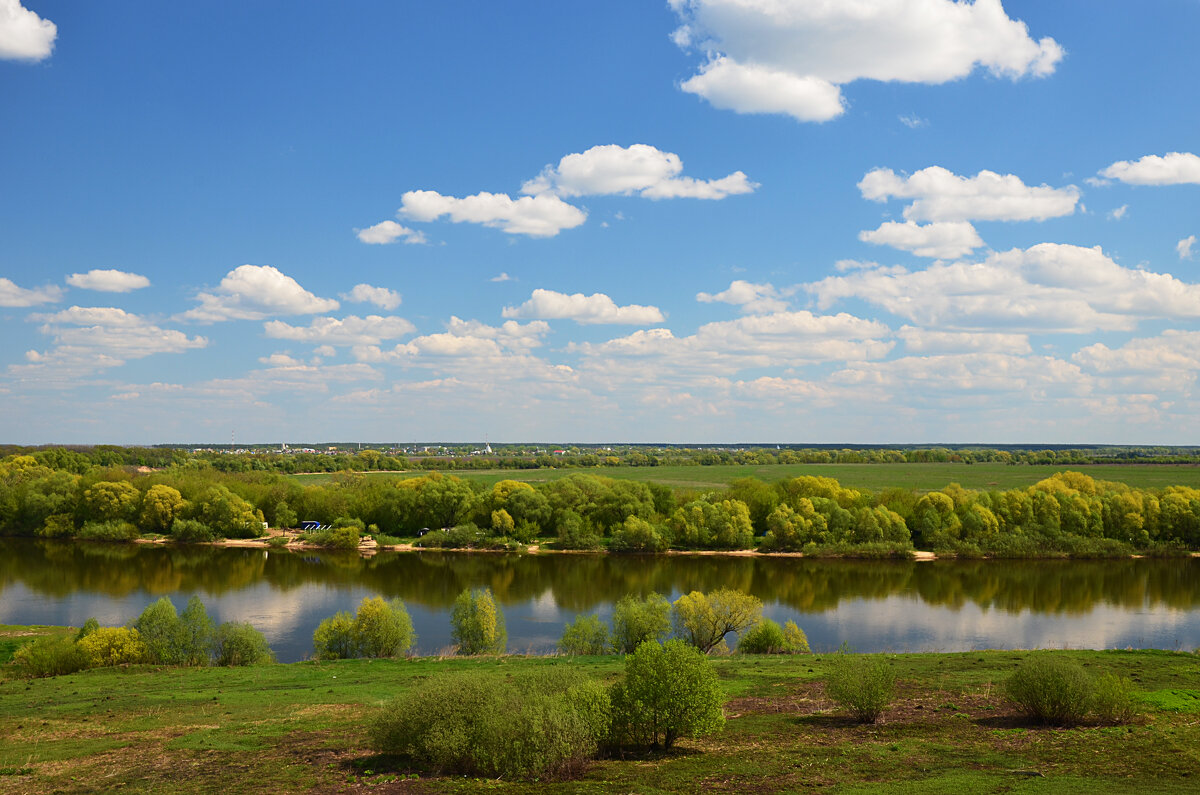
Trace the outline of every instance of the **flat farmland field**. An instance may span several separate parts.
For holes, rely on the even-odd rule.
[[[1133,487],[1154,489],[1177,485],[1200,488],[1200,465],[1182,464],[1077,465],[1073,466],[940,463],[916,463],[912,464],[799,464],[690,466],[572,468],[532,470],[493,470],[451,471],[446,474],[490,484],[507,479],[536,483],[550,481],[578,473],[621,479],[660,483],[678,488],[702,489],[722,487],[739,478],[752,476],[768,483],[804,475],[830,477],[849,487],[872,491],[898,487],[918,491],[932,491],[956,482],[967,489],[1002,490],[1027,487],[1058,472],[1067,470],[1078,471],[1097,479],[1124,483]],[[345,475],[330,473],[290,475],[292,479],[305,484],[321,484]],[[409,478],[429,474],[424,471],[363,473],[372,478]]]

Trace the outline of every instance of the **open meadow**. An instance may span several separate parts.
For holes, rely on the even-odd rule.
[[[1119,482],[1137,488],[1157,489],[1172,486],[1200,487],[1200,464],[1113,464],[1064,466],[1048,465],[1010,465],[994,463],[898,463],[894,464],[796,464],[578,468],[550,469],[502,469],[447,471],[446,474],[491,485],[501,480],[509,479],[531,483],[540,483],[582,473],[627,480],[658,483],[681,489],[700,489],[724,487],[737,478],[753,477],[769,483],[800,476],[832,477],[846,487],[876,492],[891,488],[909,489],[920,492],[941,489],[951,483],[978,490],[1003,490],[1026,487],[1064,470],[1080,471],[1095,479]],[[292,479],[305,484],[326,483],[342,474],[316,473],[291,475]],[[363,474],[373,478],[405,478],[426,475],[429,471],[415,470],[408,472],[372,472]]]

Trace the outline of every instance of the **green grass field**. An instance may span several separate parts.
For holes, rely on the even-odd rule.
[[[1115,481],[1139,488],[1161,488],[1178,485],[1200,488],[1200,465],[1086,465],[1073,467],[1030,465],[931,463],[927,464],[811,464],[636,467],[619,467],[590,469],[490,470],[447,473],[489,484],[508,478],[537,484],[576,473],[586,473],[621,479],[655,482],[680,488],[711,488],[723,486],[738,478],[753,477],[770,482],[803,475],[831,477],[848,487],[873,491],[896,487],[925,491],[940,489],[951,483],[958,483],[966,488],[982,490],[1024,488],[1065,469],[1080,471],[1098,479]],[[306,474],[289,476],[305,484],[325,483],[338,476],[330,474]],[[424,472],[405,473],[368,473],[369,478],[417,477]]]
[[[823,681],[831,658],[826,655],[783,657],[726,657],[713,659],[727,696],[725,732],[702,740],[681,741],[676,751],[646,759],[598,760],[579,782],[535,783],[462,779],[416,768],[403,760],[376,756],[366,745],[365,723],[387,699],[419,680],[444,671],[483,669],[499,677],[527,667],[566,664],[611,682],[623,668],[619,657],[437,659],[313,662],[240,669],[101,669],[53,679],[0,681],[0,793],[89,792],[187,793],[198,792],[478,792],[788,792],[825,788],[843,792],[1193,792],[1200,775],[1200,656],[1166,652],[1064,652],[1094,672],[1111,671],[1133,678],[1147,714],[1130,725],[1052,729],[1029,724],[1001,697],[999,685],[1026,653],[1007,651],[888,656],[899,680],[898,696],[879,725],[861,726],[850,722],[825,696]]]

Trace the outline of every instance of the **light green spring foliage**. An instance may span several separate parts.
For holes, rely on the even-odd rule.
[[[725,721],[723,710],[724,696],[716,673],[707,657],[698,650],[674,638],[663,645],[652,641],[641,644],[634,653],[626,657],[625,676],[610,691],[612,718],[609,741],[614,747],[639,750],[670,749],[679,738],[697,737],[721,731]]]
[[[379,597],[369,597],[361,600],[354,617],[343,611],[322,621],[314,632],[314,648],[318,659],[380,658],[401,656],[412,648],[416,640],[411,618],[401,600],[386,601]]]
[[[610,551],[621,552],[659,552],[668,548],[671,544],[662,529],[641,518],[634,516],[630,516],[614,530],[609,546]]]
[[[826,680],[826,692],[832,700],[852,713],[859,722],[875,723],[893,699],[895,688],[895,675],[888,663],[881,657],[846,653],[836,655]]]
[[[189,666],[205,666],[211,661],[215,627],[204,605],[197,596],[192,595],[179,619],[178,637],[179,641],[178,655],[178,664]]]
[[[242,666],[255,665],[273,662],[274,656],[264,635],[248,623],[236,622],[224,622],[215,631],[213,642],[213,663],[219,666]]]
[[[1092,711],[1099,720],[1105,723],[1121,724],[1130,722],[1139,713],[1132,694],[1133,684],[1131,679],[1107,672],[1095,678],[1093,697],[1091,703]]]
[[[670,633],[670,622],[671,604],[665,597],[652,591],[643,599],[631,594],[624,597],[615,604],[612,616],[612,647],[619,653],[627,654],[632,653],[645,641],[661,642]]]
[[[77,643],[71,637],[51,636],[37,639],[20,647],[14,654],[11,663],[18,676],[29,678],[47,677],[71,674],[88,667],[88,657],[79,648]]]
[[[87,659],[89,667],[103,667],[127,664],[137,664],[147,661],[149,652],[147,646],[141,640],[136,629],[125,627],[102,627],[93,631],[78,641],[77,645],[80,651]]]
[[[465,655],[488,654],[503,654],[507,645],[507,637],[503,614],[496,604],[490,588],[478,590],[464,590],[456,599],[452,609],[451,618],[452,639],[458,647],[458,654]]]
[[[607,654],[610,648],[609,633],[608,628],[597,614],[578,616],[575,621],[566,626],[558,645],[560,651],[569,655],[598,655]]]
[[[385,753],[406,755],[437,772],[510,779],[560,779],[577,777],[595,754],[610,724],[610,704],[604,686],[565,666],[555,666],[504,678],[483,672],[439,674],[416,686],[383,708],[370,727],[371,747]]]
[[[720,646],[729,632],[742,633],[760,621],[762,612],[762,602],[757,597],[729,589],[719,589],[707,594],[695,591],[677,598],[672,609],[672,625],[676,636],[706,653]]]
[[[149,662],[171,665],[178,663],[181,643],[180,623],[177,611],[171,600],[164,596],[144,609],[134,624],[147,648]]]
[[[811,652],[807,637],[803,630],[792,620],[788,620],[784,626],[784,653],[806,654]]]
[[[227,660],[217,664],[228,665],[252,664],[270,660],[270,651],[263,636],[251,627],[256,637],[250,638],[245,629],[230,629],[228,623],[215,627],[200,599],[193,595],[182,614],[178,614],[170,600],[164,597],[147,607],[133,625],[147,649],[147,662],[166,665],[207,666],[217,658]],[[265,649],[265,655],[232,655],[222,653],[219,639],[228,637],[232,634],[241,633],[247,642]]]

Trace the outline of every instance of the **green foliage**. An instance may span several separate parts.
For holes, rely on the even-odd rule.
[[[1122,677],[1110,672],[1106,672],[1095,679],[1091,708],[1098,719],[1106,723],[1121,724],[1130,722],[1138,712],[1132,693],[1133,687],[1132,681],[1126,677]]]
[[[451,618],[452,639],[458,647],[458,654],[466,655],[487,654],[502,654],[506,651],[507,637],[503,614],[495,601],[490,589],[486,588],[479,590],[464,590],[456,599],[452,609]]]
[[[616,552],[657,552],[665,550],[670,545],[661,530],[645,520],[631,515],[614,531],[609,546],[610,550]]]
[[[177,663],[186,666],[204,666],[210,662],[215,630],[214,624],[208,615],[205,607],[197,596],[191,596],[183,612],[179,617]]]
[[[148,661],[156,664],[171,665],[200,666],[208,664],[210,658],[213,634],[213,625],[198,597],[192,596],[181,617],[168,597],[163,597],[148,606],[134,623],[148,651]]]
[[[144,532],[165,533],[171,528],[176,518],[182,514],[186,505],[181,493],[176,488],[163,484],[157,484],[150,487],[142,497],[139,524]]]
[[[248,623],[236,622],[224,622],[216,629],[213,642],[214,664],[221,666],[244,666],[268,663],[273,661],[274,657],[264,635]]]
[[[98,621],[93,617],[89,617],[80,628],[74,638],[76,642],[93,633],[100,628]]]
[[[576,512],[569,510],[563,512],[559,520],[557,531],[558,539],[556,543],[557,547],[563,549],[592,550],[599,548],[600,544],[600,536],[591,525],[587,522]]]
[[[833,701],[851,712],[860,723],[875,723],[893,699],[895,690],[895,673],[882,657],[843,653],[836,656],[826,680],[826,692]]]
[[[97,522],[120,521],[127,521],[133,517],[141,496],[137,488],[126,481],[102,481],[92,485],[84,491],[82,502],[83,519]]]
[[[322,621],[314,633],[314,648],[318,659],[380,658],[401,656],[412,648],[416,639],[411,619],[402,601],[398,600],[386,601],[379,597],[372,597],[361,600],[354,617],[343,611]]]
[[[612,645],[616,652],[624,654],[632,653],[643,643],[647,641],[660,642],[666,638],[670,630],[671,603],[663,596],[653,591],[643,599],[631,594],[619,599],[614,606],[612,617]]]
[[[567,624],[558,643],[558,650],[569,655],[600,655],[608,653],[610,645],[608,628],[595,613],[591,615],[579,615],[574,622]]]
[[[752,547],[754,534],[749,511],[745,503],[738,500],[716,500],[707,496],[688,503],[675,511],[670,518],[669,527],[675,545],[684,548],[745,549]]]
[[[66,675],[88,668],[88,658],[71,637],[53,636],[39,638],[20,647],[14,654],[11,664],[18,677],[35,678]]]
[[[385,706],[370,726],[371,746],[382,752],[403,755],[437,772],[511,779],[561,779],[579,776],[595,753],[608,725],[610,709],[603,686],[562,665],[520,674],[503,679],[480,672],[435,675]]]
[[[146,646],[140,639],[136,629],[125,627],[100,627],[78,641],[78,650],[87,657],[89,667],[103,667],[147,662],[149,652]]]
[[[1094,691],[1093,683],[1087,673],[1078,663],[1063,657],[1044,654],[1036,654],[1025,660],[1005,682],[1004,689],[1006,696],[1036,721],[1053,725],[1072,726],[1081,721],[1088,712]]]
[[[644,751],[655,749],[670,749],[679,738],[697,737],[721,731],[725,720],[722,708],[724,696],[712,665],[702,653],[678,640],[671,640],[665,644],[649,641],[642,644],[626,660],[624,678],[611,688],[612,720],[608,742],[616,748]]]
[[[749,654],[776,654],[783,653],[785,649],[785,637],[783,629],[777,622],[764,618],[740,635],[737,650],[742,653]]]
[[[120,520],[86,522],[76,535],[78,539],[110,542],[119,541],[132,541],[139,537],[138,529],[128,521]]]
[[[810,646],[806,635],[802,629],[792,620],[788,620],[784,626],[784,652],[794,654],[806,654],[810,653]]]
[[[729,589],[719,589],[707,594],[695,591],[678,598],[672,606],[672,625],[676,635],[704,653],[708,653],[723,643],[726,635],[732,632],[740,633],[752,627],[761,620],[762,602],[757,597]]]
[[[316,657],[323,660],[350,659],[357,656],[357,648],[354,636],[354,618],[348,612],[340,611],[333,616],[322,620],[314,632],[313,640]]]
[[[176,519],[171,526],[170,533],[173,540],[184,543],[192,543],[209,542],[215,539],[214,533],[208,526],[198,520],[190,519]]]

